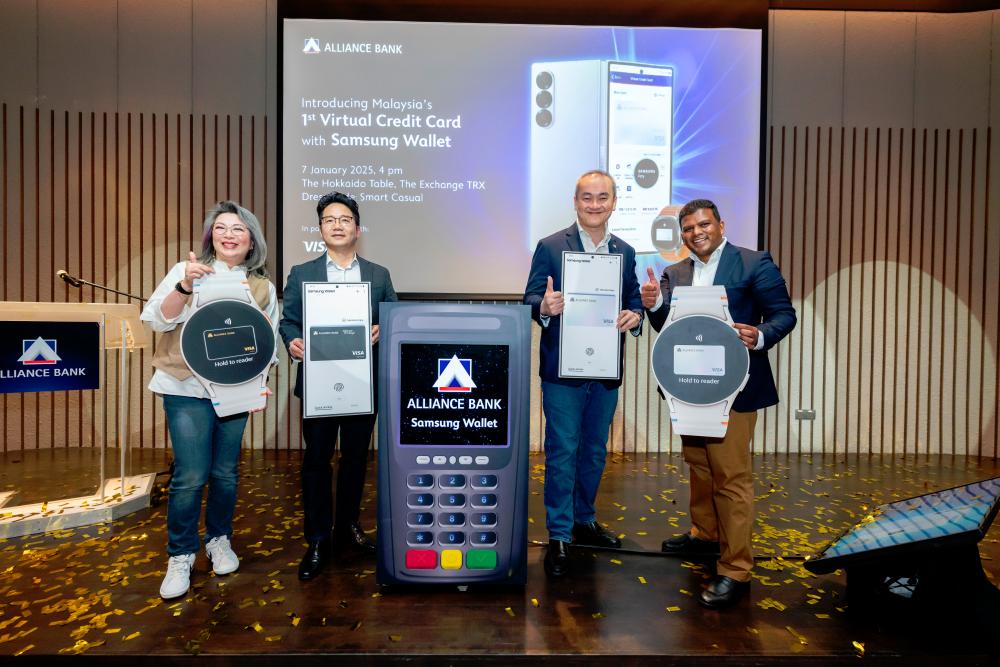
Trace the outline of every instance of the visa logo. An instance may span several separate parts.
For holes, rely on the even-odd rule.
[[[306,252],[313,253],[320,252],[325,250],[325,245],[323,241],[317,241],[303,241]]]

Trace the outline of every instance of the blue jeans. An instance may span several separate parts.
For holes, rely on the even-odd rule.
[[[249,413],[244,413],[223,418],[217,416],[210,400],[176,395],[163,395],[164,406],[174,457],[174,471],[170,482],[167,515],[168,555],[173,556],[197,552],[200,546],[198,529],[204,486],[209,488],[206,511],[206,541],[219,536],[231,537],[237,489],[238,473],[237,469],[242,439]]]
[[[618,388],[608,389],[599,382],[591,381],[577,387],[550,382],[542,382],[543,409],[546,420],[544,446],[546,461],[544,491],[544,502],[546,509],[546,524],[550,539],[571,542],[573,523],[586,523],[596,520],[594,504],[606,461],[608,432],[618,402]]]

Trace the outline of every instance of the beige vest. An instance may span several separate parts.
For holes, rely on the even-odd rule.
[[[184,360],[180,348],[181,325],[172,330],[162,333],[156,346],[151,365],[156,369],[164,372],[181,381],[188,379],[193,375]],[[260,276],[250,275],[248,281],[252,295],[261,309],[266,311],[270,304],[269,287],[268,279]]]

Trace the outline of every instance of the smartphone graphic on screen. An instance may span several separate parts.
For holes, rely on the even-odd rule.
[[[576,178],[589,169],[605,169],[607,118],[607,61],[595,60],[533,63],[531,69],[529,117],[530,128],[529,250],[533,250],[538,240],[570,225],[575,219],[572,197]]]
[[[673,107],[673,67],[612,61],[607,63],[607,146],[606,169],[615,179],[618,187],[617,208],[609,221],[610,230],[634,247],[639,254],[657,252],[654,224],[663,208],[671,204],[672,181]]]

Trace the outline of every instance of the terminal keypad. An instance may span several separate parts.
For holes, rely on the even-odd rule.
[[[427,471],[407,475],[407,501],[406,565],[408,569],[484,570],[497,568],[499,561],[497,551],[500,501],[496,492],[499,484],[499,476],[492,473],[464,473]]]

